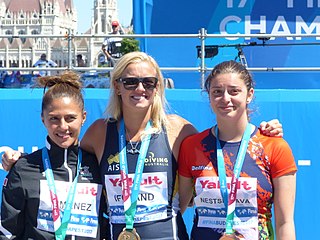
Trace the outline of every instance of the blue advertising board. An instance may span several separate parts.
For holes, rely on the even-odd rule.
[[[204,59],[206,66],[210,68],[222,61],[229,60],[239,60],[239,45],[249,67],[265,67],[269,68],[282,67],[319,67],[320,43],[320,5],[318,0],[271,0],[267,1],[241,0],[212,1],[202,0],[195,1],[189,0],[163,0],[159,1],[147,0],[134,0],[134,32],[138,34],[197,34],[201,28],[206,29],[208,34],[257,34],[261,33],[277,35],[281,34],[285,35],[296,34],[295,37],[270,38],[269,40],[263,40],[256,38],[206,38],[204,43],[208,46],[217,46],[218,52],[216,56]],[[161,67],[196,67],[201,64],[197,54],[197,48],[200,44],[200,40],[196,38],[187,38],[182,40],[178,38],[145,38],[140,40],[142,49],[155,57]],[[167,76],[174,79],[178,88],[199,88],[200,77],[198,73],[188,73],[166,72]],[[310,72],[305,76],[305,72],[299,72],[294,75],[296,80],[304,82],[305,87],[319,72]],[[270,83],[267,88],[274,88],[272,81],[263,74],[257,73],[257,81]],[[298,35],[317,34],[317,37],[298,36]],[[186,83],[187,76],[192,76],[192,80]],[[274,73],[272,77],[278,78],[280,74]],[[315,84],[310,84],[312,89]],[[291,87],[296,85],[288,85]]]
[[[320,228],[318,217],[320,210],[320,192],[316,190],[320,183],[320,176],[318,172],[320,168],[320,157],[318,136],[320,135],[318,124],[320,116],[320,90],[310,90],[306,89],[298,90],[276,90],[268,89],[264,90],[256,90],[254,103],[250,107],[253,111],[251,118],[252,122],[257,125],[263,120],[278,118],[283,125],[285,140],[290,144],[298,167],[297,180],[297,188],[295,214],[295,219],[297,239],[314,239],[314,230]],[[46,134],[40,116],[42,89],[0,89],[0,153],[9,147],[25,152],[31,152],[43,146]],[[199,131],[211,127],[215,122],[215,118],[210,108],[207,95],[199,89],[168,89],[166,93],[168,101],[171,107],[170,111],[179,114],[194,124]],[[83,128],[81,136],[93,121],[102,117],[109,98],[109,89],[85,89],[85,107],[87,111],[87,120]],[[192,225],[192,212],[190,209],[185,217],[189,230]],[[3,170],[0,170],[0,183],[6,174]]]

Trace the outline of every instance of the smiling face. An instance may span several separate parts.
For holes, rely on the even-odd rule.
[[[128,110],[136,111],[143,110],[148,110],[153,103],[155,94],[157,93],[157,87],[152,89],[146,89],[140,81],[136,88],[129,90],[124,87],[124,82],[116,81],[114,86],[117,94],[121,96],[122,104],[123,111]],[[133,63],[129,64],[123,72],[121,76],[122,79],[133,77],[141,78],[150,77],[157,77],[156,70],[147,62],[141,62],[137,63]]]
[[[42,120],[48,132],[50,139],[55,143],[62,148],[67,148],[78,143],[78,140],[82,124],[83,124],[86,118],[86,112],[82,110],[81,106],[72,98],[68,97],[61,97],[52,100],[43,110],[42,116]]]
[[[231,119],[238,120],[242,118],[248,118],[247,111],[247,104],[251,102],[254,92],[253,88],[250,88],[248,91],[244,81],[238,73],[221,73],[223,74],[218,74],[213,78],[211,79],[209,92],[210,96],[210,104],[218,119],[225,119],[223,120]]]

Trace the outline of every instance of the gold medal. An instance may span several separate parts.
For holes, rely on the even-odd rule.
[[[140,236],[139,235],[136,231],[134,227],[132,230],[127,230],[125,227],[122,232],[119,234],[118,239],[119,240],[140,240]]]
[[[234,235],[236,234],[225,234],[221,237],[220,238],[219,240],[237,240],[236,236]]]

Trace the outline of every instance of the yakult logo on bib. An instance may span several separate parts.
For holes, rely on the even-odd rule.
[[[76,189],[76,194],[82,195],[86,195],[97,196],[97,188],[95,186],[85,185],[80,185],[79,183]],[[60,186],[61,192],[63,192],[68,193],[69,189],[69,185],[64,184],[61,188]]]
[[[211,180],[205,179],[207,180],[199,180],[199,184],[201,185],[202,189],[220,189],[220,181],[214,181],[210,179]],[[241,181],[240,179],[236,184],[236,187],[239,191],[239,189],[250,190],[252,189],[252,186],[250,186],[249,182],[245,180]],[[227,184],[227,187],[230,191],[231,185],[231,184],[229,181]]]
[[[147,178],[143,178],[141,181],[141,186],[146,185],[160,185],[164,182],[157,176],[148,176]],[[119,186],[120,188],[121,186],[121,181],[120,177],[112,178],[112,177],[108,180],[112,183],[113,187]],[[133,183],[133,178],[128,178],[128,182],[130,187],[132,187]]]

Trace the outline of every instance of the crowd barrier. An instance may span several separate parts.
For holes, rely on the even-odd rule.
[[[36,83],[36,79],[41,75],[33,74],[23,74],[9,73],[11,74],[7,74],[2,78],[4,79],[0,79],[0,88],[33,88]],[[104,70],[102,71],[90,71],[78,72],[81,78],[82,83],[85,88],[109,88],[110,86],[109,81],[110,71],[106,71]]]
[[[270,89],[257,89],[254,102],[251,106],[253,113],[251,117],[253,123],[258,124],[263,120],[278,118],[283,125],[285,139],[290,144],[298,166],[296,203],[295,212],[295,221],[298,240],[313,239],[314,231],[320,227],[318,219],[320,208],[317,203],[320,202],[320,192],[316,189],[320,184],[320,176],[317,172],[320,168],[320,154],[318,150],[319,140],[318,120],[320,116],[320,89],[299,89],[280,90]],[[46,133],[41,121],[40,116],[42,89],[0,89],[0,153],[8,147],[27,152],[31,152],[43,146]],[[170,111],[179,114],[190,121],[201,131],[215,124],[215,118],[209,106],[208,96],[199,89],[167,89],[166,93],[170,106]],[[83,129],[81,137],[92,122],[96,119],[103,117],[103,113],[109,98],[109,89],[85,89],[85,105],[88,117]],[[190,209],[184,216],[189,230],[192,224],[192,213]],[[2,181],[6,174],[3,170],[0,170],[0,180]]]

